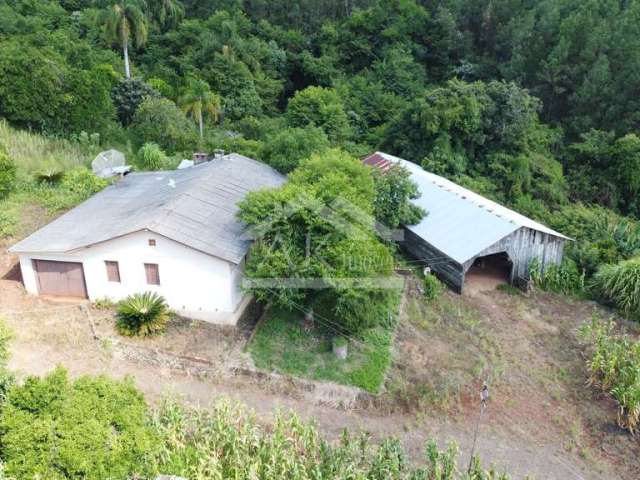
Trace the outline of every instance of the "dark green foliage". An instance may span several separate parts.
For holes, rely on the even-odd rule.
[[[6,196],[14,187],[16,179],[16,166],[9,156],[4,146],[0,145],[0,199]]]
[[[224,140],[224,146],[261,154],[261,143],[273,137],[267,126],[272,119],[287,120],[292,128],[313,125],[323,130],[331,142],[359,157],[380,146],[459,182],[477,187],[494,198],[534,213],[564,205],[569,191],[570,199],[599,203],[628,215],[638,216],[639,174],[638,107],[634,90],[640,65],[639,2],[582,2],[575,0],[528,2],[472,0],[462,8],[459,2],[392,2],[361,0],[286,3],[257,0],[204,2],[165,0],[116,2],[128,11],[128,42],[124,41],[122,30],[115,30],[113,2],[69,0],[58,2],[5,2],[0,19],[0,33],[3,55],[0,61],[0,114],[18,126],[59,133],[100,132],[103,141],[132,139],[135,150],[146,142],[154,142],[170,153],[193,150],[197,141],[190,132],[180,138],[181,122],[165,141],[152,127],[120,130],[112,124],[114,107],[122,124],[128,127],[145,95],[157,95],[152,85],[175,102],[190,78],[202,78],[221,99],[222,131],[244,133],[241,141]],[[115,73],[121,70],[121,48],[128,45],[140,79],[118,81]],[[300,147],[300,135],[284,149],[293,162],[282,167],[289,170],[310,151],[289,155],[289,150]],[[261,130],[248,134],[238,126],[249,117],[260,118]],[[209,131],[202,145],[221,146],[217,133]],[[274,149],[285,148],[281,134]],[[116,82],[110,100],[105,93]],[[159,122],[161,129],[176,122]]]
[[[496,191],[501,192],[502,201],[514,202],[522,196],[528,194],[552,206],[566,202],[566,195],[562,167],[553,157],[549,148],[555,140],[554,133],[538,121],[539,101],[514,84],[494,81],[468,83],[453,79],[442,86],[429,89],[391,121],[386,131],[383,146],[416,163],[421,163],[426,170],[456,178],[465,175],[490,179]]]
[[[230,52],[226,51],[225,53],[215,53],[212,61],[203,74],[203,78],[210,84],[212,89],[222,97],[223,117],[232,120],[237,120],[249,115],[258,115],[262,113],[263,102],[258,92],[258,88],[251,72],[247,65],[238,59]]]
[[[625,315],[632,320],[640,321],[640,257],[623,261],[614,265],[603,265],[598,271],[594,277],[594,285],[598,295],[605,301],[612,304]]]
[[[116,109],[118,118],[123,125],[127,126],[131,124],[138,109],[138,108],[147,97],[159,97],[159,94],[153,87],[141,80],[136,78],[129,79],[123,78],[112,88],[111,97]]]
[[[413,225],[419,222],[427,213],[421,208],[415,205],[410,201],[419,197],[418,186],[411,180],[409,171],[401,167],[396,166],[384,173],[374,170],[375,189],[374,212],[377,221],[386,227],[392,229],[405,225]]]
[[[0,57],[0,115],[19,126],[61,131],[64,125],[65,89],[65,78],[69,73],[69,68],[60,57],[50,50],[45,48],[37,48],[21,44],[17,41],[3,41],[0,46],[3,53]]]
[[[637,87],[640,77],[640,2],[553,0],[527,2],[508,0],[479,0],[438,2],[357,0],[300,1],[218,0],[205,2],[168,0],[30,1],[0,2],[0,115],[15,126],[57,135],[101,134],[93,145],[135,150],[152,141],[171,156],[218,148],[263,159],[286,173],[294,170],[304,158],[334,146],[360,158],[379,147],[404,157],[528,215],[552,223],[572,212],[568,200],[600,205],[632,218],[621,222],[593,209],[587,224],[595,227],[582,229],[566,253],[590,279],[600,265],[630,258],[637,244],[632,219],[640,217],[640,120]],[[220,98],[219,123],[207,127],[200,143],[194,126],[175,105],[192,78],[203,79]],[[36,188],[56,210],[74,205],[52,188],[63,169],[44,155],[42,164],[28,170],[51,185]],[[136,80],[118,80],[125,46],[135,62]],[[408,222],[409,212],[375,212],[391,224]],[[3,223],[17,215],[3,212]]]
[[[171,154],[195,149],[197,142],[197,134],[193,124],[175,104],[167,99],[161,98],[147,97],[139,106],[134,117],[131,129],[135,136],[135,143],[141,145],[148,142],[156,143],[164,150]]]
[[[7,392],[13,384],[15,379],[13,373],[7,368],[10,357],[11,350],[10,349],[10,343],[14,337],[13,333],[5,323],[4,319],[0,318],[0,405],[4,402]]]
[[[319,293],[329,308],[323,310],[338,329],[353,333],[379,324],[388,317],[395,289],[382,284],[392,280],[393,259],[387,247],[375,238],[373,213],[374,183],[371,170],[359,161],[338,150],[328,150],[324,153],[313,155],[290,174],[288,183],[279,189],[251,193],[240,205],[240,218],[249,225],[257,240],[248,259],[246,273],[249,278],[258,282],[271,280],[273,287],[262,287],[259,283],[250,289],[256,297],[289,308],[309,305]],[[306,284],[309,279],[316,279],[324,288],[320,294],[316,286]],[[284,277],[294,284],[280,282]]]
[[[83,130],[104,132],[114,118],[114,108],[109,97],[109,93],[115,79],[115,73],[110,65],[95,65],[85,69],[77,68],[72,64],[67,64],[64,57],[51,48],[36,48],[13,41],[1,43],[3,54],[0,58],[0,114],[19,126],[29,127],[52,132],[77,133]]]
[[[134,386],[131,380],[117,381],[102,377],[84,377],[70,382],[65,370],[59,368],[44,378],[28,377],[23,384],[10,387],[0,416],[1,450],[6,475],[13,478],[44,478],[55,480],[85,478],[89,479],[146,477],[154,474],[154,457],[159,448],[158,440],[148,421],[147,407],[142,395]]]
[[[343,103],[335,90],[319,87],[309,87],[296,93],[289,102],[286,114],[288,122],[291,126],[298,127],[314,126],[323,130],[332,141],[339,141],[344,140],[350,135],[350,128],[348,118],[344,110]]]
[[[92,132],[104,133],[108,132],[110,127],[116,121],[116,110],[111,98],[112,91],[117,75],[112,66],[103,64],[94,67],[90,70],[76,70],[70,75],[69,82],[71,89],[72,101],[67,109],[68,123],[67,130],[74,133],[87,132]]]
[[[628,134],[622,137],[616,138],[614,133],[591,130],[581,136],[581,142],[570,145],[569,150],[571,173],[570,177],[573,195],[587,202],[592,202],[630,214],[640,217],[640,203],[638,199],[640,195],[640,138],[635,134]]]
[[[143,292],[145,293],[131,295],[118,304],[117,315],[117,325],[118,329],[123,335],[132,336],[145,336],[158,334],[164,332],[169,318],[169,309],[163,297],[153,292]]]
[[[354,136],[360,141],[373,145],[380,143],[380,138],[388,121],[396,116],[400,111],[406,107],[407,100],[389,91],[374,74],[359,74],[338,83],[337,88],[340,95],[343,100],[352,128]]]
[[[298,128],[293,128],[289,127],[281,130],[268,138],[260,152],[260,158],[267,163],[282,173],[288,173],[298,167],[301,161],[309,158],[312,154],[321,152],[329,148],[329,141],[325,133],[320,129],[316,127]]]

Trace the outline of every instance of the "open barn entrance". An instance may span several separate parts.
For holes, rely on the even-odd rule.
[[[490,290],[494,290],[498,285],[511,282],[512,263],[506,251],[476,258],[473,264],[466,273],[464,290],[468,292],[474,292]]]

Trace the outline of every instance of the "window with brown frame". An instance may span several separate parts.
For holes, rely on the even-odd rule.
[[[159,267],[158,264],[154,264],[144,263],[147,284],[152,285],[160,285]]]
[[[114,282],[119,283],[121,282],[119,269],[119,265],[117,261],[105,261],[105,264],[107,273],[107,277],[109,282]]]
[[[154,239],[148,239],[148,245],[150,246],[154,246],[155,248],[156,244],[156,240]]]

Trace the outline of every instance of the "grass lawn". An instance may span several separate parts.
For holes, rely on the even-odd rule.
[[[259,327],[248,347],[257,368],[318,380],[330,381],[346,385],[356,386],[373,393],[379,391],[391,362],[391,349],[395,327],[395,321],[392,325],[366,330],[356,339],[349,342],[349,352],[346,360],[340,360],[332,352],[332,335],[318,328],[308,331],[303,328],[301,312],[272,308],[266,314],[266,318]]]

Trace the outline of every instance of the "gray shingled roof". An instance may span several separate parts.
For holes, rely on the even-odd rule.
[[[286,178],[265,164],[237,154],[229,154],[221,158],[187,169],[163,172],[132,173],[119,182],[107,188],[10,248],[11,252],[29,252],[66,253],[131,233],[143,230],[149,230],[192,248],[234,263],[239,263],[247,252],[250,242],[242,237],[243,225],[236,218],[237,204],[248,192],[264,188],[281,186]]]

